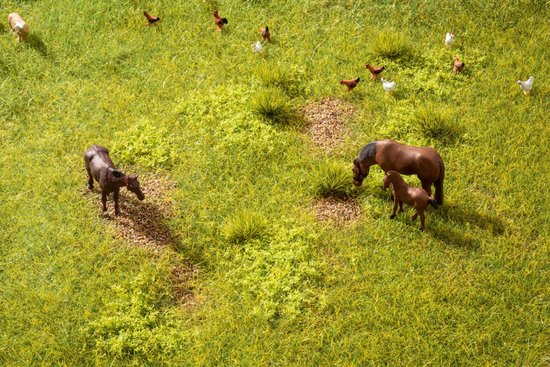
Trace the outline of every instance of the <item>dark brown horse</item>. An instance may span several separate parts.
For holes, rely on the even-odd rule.
[[[138,200],[144,200],[145,197],[140,188],[137,175],[127,175],[116,169],[109,156],[109,151],[104,147],[97,145],[92,145],[84,154],[85,166],[89,177],[88,184],[89,190],[93,189],[94,178],[98,182],[102,190],[102,196],[103,212],[107,211],[106,201],[108,195],[112,192],[114,197],[115,207],[115,215],[119,215],[119,189],[124,186],[130,191],[136,194]]]
[[[415,147],[401,144],[392,140],[383,140],[368,143],[360,152],[358,156],[353,162],[353,182],[356,186],[360,186],[369,173],[371,165],[377,164],[386,172],[393,170],[405,175],[409,175],[416,174],[420,180],[423,188],[431,196],[431,185],[435,184],[435,199],[439,205],[443,204],[443,184],[445,173],[443,160],[435,149],[427,147]]]
[[[425,219],[424,212],[428,205],[429,204],[436,209],[438,208],[436,201],[428,195],[428,194],[424,189],[412,187],[406,184],[400,174],[395,171],[391,170],[386,172],[383,181],[383,190],[392,185],[393,201],[393,210],[390,219],[395,217],[398,205],[399,205],[401,213],[403,210],[403,203],[413,206],[416,211],[412,218],[413,222],[420,215],[421,226],[421,230],[425,230]]]

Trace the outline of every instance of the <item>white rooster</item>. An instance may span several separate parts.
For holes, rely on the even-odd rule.
[[[391,82],[387,81],[383,76],[381,79],[383,87],[386,92],[391,92],[395,89],[396,83],[395,81]]]
[[[454,33],[447,32],[446,35],[445,40],[445,44],[447,47],[451,47],[454,41],[454,37],[455,37]]]
[[[263,49],[262,45],[260,41],[256,41],[258,42],[252,43],[253,52],[254,51],[256,53],[261,53]]]
[[[521,87],[526,95],[529,95],[529,93],[532,88],[534,81],[534,77],[532,76],[531,75],[527,81],[523,81],[519,80],[517,82]]]

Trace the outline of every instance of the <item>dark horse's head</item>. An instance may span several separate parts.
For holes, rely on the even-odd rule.
[[[353,182],[355,186],[361,186],[364,179],[368,176],[370,169],[370,165],[374,164],[374,162],[365,162],[367,161],[371,161],[375,158],[376,152],[376,142],[371,142],[363,147],[358,156],[353,162],[353,169],[352,167],[353,175]]]
[[[144,200],[145,196],[141,190],[137,175],[126,175],[122,172],[116,169],[111,168],[110,170],[115,178],[119,183],[124,177],[124,182],[127,189],[135,194],[140,201]]]
[[[355,186],[361,186],[364,179],[368,176],[370,169],[368,165],[365,169],[361,169],[360,163],[359,162],[357,158],[353,160],[353,166],[352,170],[353,174],[353,182]]]
[[[127,175],[126,178],[126,185],[127,189],[135,194],[140,201],[144,200],[145,196],[141,190],[140,185],[138,181],[138,176],[136,175]]]

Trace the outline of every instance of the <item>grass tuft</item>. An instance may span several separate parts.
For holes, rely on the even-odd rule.
[[[371,51],[376,55],[391,59],[396,59],[410,55],[412,51],[412,47],[407,37],[401,33],[392,30],[388,30],[378,33],[375,37],[371,45]]]
[[[287,89],[291,81],[291,76],[289,70],[285,67],[279,64],[275,65],[264,63],[257,69],[256,73],[261,83],[267,87],[279,87],[283,89]]]
[[[267,223],[264,217],[255,211],[249,210],[241,210],[226,218],[222,231],[222,232],[227,241],[234,244],[242,244],[250,240],[260,238],[265,234],[267,227]]]
[[[279,88],[267,88],[257,92],[254,96],[251,103],[253,111],[273,122],[278,123],[283,122],[290,117],[289,99]]]
[[[318,164],[312,171],[312,189],[315,195],[319,197],[331,197],[329,196],[344,198],[350,196],[352,188],[351,183],[351,175],[350,170],[338,163],[330,161],[325,161]]]
[[[438,106],[432,103],[426,103],[415,110],[413,117],[413,122],[417,131],[422,134],[425,138],[437,140],[444,143],[449,143],[457,141],[462,136],[462,129],[453,122],[451,111],[446,108]]]

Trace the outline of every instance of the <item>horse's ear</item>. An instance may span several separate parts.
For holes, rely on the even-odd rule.
[[[125,175],[120,171],[115,169],[111,169],[111,171],[114,177],[119,178]]]

